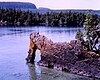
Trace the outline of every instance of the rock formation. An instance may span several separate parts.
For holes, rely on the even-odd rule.
[[[68,43],[66,42],[58,42],[54,43],[54,42],[50,40],[46,37],[43,35],[38,34],[40,33],[32,33],[31,37],[30,35],[30,40],[31,38],[34,44],[33,45],[35,44],[37,49],[39,49],[41,53],[41,59],[38,63],[39,65],[52,68],[59,70],[66,71],[68,72],[77,74],[91,77],[96,78],[100,78],[100,55],[95,53],[96,52],[85,51],[83,46],[79,40],[73,40]],[[28,59],[30,59],[29,57]]]

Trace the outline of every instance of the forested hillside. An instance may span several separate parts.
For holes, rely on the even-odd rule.
[[[34,4],[25,2],[0,2],[0,8],[6,8],[19,9],[36,9],[36,6]]]
[[[90,12],[70,12],[72,11],[66,12],[57,12],[59,13],[55,12],[47,12],[43,14],[38,12],[34,13],[33,12],[28,10],[28,11],[19,10],[13,9],[0,9],[0,25],[2,26],[6,25],[5,26],[13,25],[11,26],[65,26],[67,27],[72,26],[76,27],[76,26],[80,27],[78,26],[82,27],[83,26],[85,21],[86,21],[86,15]],[[91,21],[91,17],[92,19],[93,24],[95,21],[96,26],[100,21],[100,17],[99,15],[90,13],[89,15],[88,15]]]

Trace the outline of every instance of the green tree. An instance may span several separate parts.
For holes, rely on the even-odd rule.
[[[85,33],[83,33],[79,30],[77,31],[76,38],[79,39],[87,50],[94,51],[98,53],[97,50],[98,52],[98,46],[96,46],[98,43],[98,39],[100,38],[99,34],[100,36],[100,26],[99,28],[95,25],[99,24],[99,20],[100,21],[98,17],[97,16],[97,15],[89,13],[86,14],[86,19],[84,23],[84,27]],[[83,36],[83,34],[84,34],[84,35]]]

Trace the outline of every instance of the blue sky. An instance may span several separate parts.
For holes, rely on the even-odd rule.
[[[100,10],[100,0],[0,0],[1,1],[11,1],[24,2],[31,2],[33,3],[38,7],[36,8],[40,7],[44,7],[52,9],[89,9]]]

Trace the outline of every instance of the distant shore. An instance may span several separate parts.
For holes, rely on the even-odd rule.
[[[20,10],[18,9],[19,10],[13,9],[2,9],[4,8],[0,9],[0,15],[1,13],[0,22],[0,26],[61,26],[59,27],[66,26],[64,27],[70,26],[68,27],[72,26],[81,27],[83,26],[85,21],[86,21],[86,15],[89,13],[90,15],[90,17],[94,17],[96,19],[100,20],[100,16],[96,14],[93,14],[88,12],[75,12],[71,11],[65,12],[48,12],[41,14],[43,13],[35,12],[35,13],[29,10],[27,11]]]

